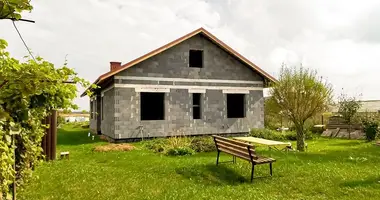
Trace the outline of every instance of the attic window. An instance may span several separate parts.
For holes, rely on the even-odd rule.
[[[203,51],[201,50],[190,50],[189,55],[189,67],[200,68],[204,67],[203,66]]]

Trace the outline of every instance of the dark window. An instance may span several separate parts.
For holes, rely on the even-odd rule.
[[[164,120],[164,94],[166,93],[146,93],[142,92],[141,94],[140,92],[141,110],[141,120]]]
[[[103,121],[104,117],[104,97],[101,97],[101,118]]]
[[[201,119],[201,94],[199,93],[193,93],[193,119]]]
[[[202,68],[203,66],[203,51],[201,50],[190,50],[189,55],[189,67]]]
[[[244,118],[245,116],[245,95],[243,94],[227,94],[227,118]]]

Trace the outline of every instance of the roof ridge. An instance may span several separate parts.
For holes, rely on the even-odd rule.
[[[107,72],[101,75],[95,80],[94,84],[100,84],[103,80],[116,74],[137,64],[170,48],[196,35],[201,33],[205,35],[209,39],[213,41],[218,46],[234,56],[239,59],[244,63],[260,73],[260,74],[268,79],[273,82],[278,81],[272,76],[243,56],[239,53],[234,50],[215,36],[202,27],[201,27],[183,36],[164,45],[145,54],[135,59],[130,61],[123,65],[117,70]],[[85,96],[85,91],[84,93],[80,96]],[[85,90],[86,92],[89,88]]]

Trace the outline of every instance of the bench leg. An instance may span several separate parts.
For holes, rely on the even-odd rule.
[[[270,165],[270,175],[271,177],[273,172],[272,167],[272,163],[270,163],[269,167]]]
[[[216,165],[220,164],[219,163],[219,159],[220,151],[217,151],[217,156]]]
[[[236,163],[236,156],[233,156],[233,163]]]
[[[254,166],[256,165],[252,164],[251,177],[251,182],[253,182],[254,172]]]

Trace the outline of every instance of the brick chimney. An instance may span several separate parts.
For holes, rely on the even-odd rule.
[[[121,62],[110,62],[110,71],[114,71],[120,69],[121,67]]]

